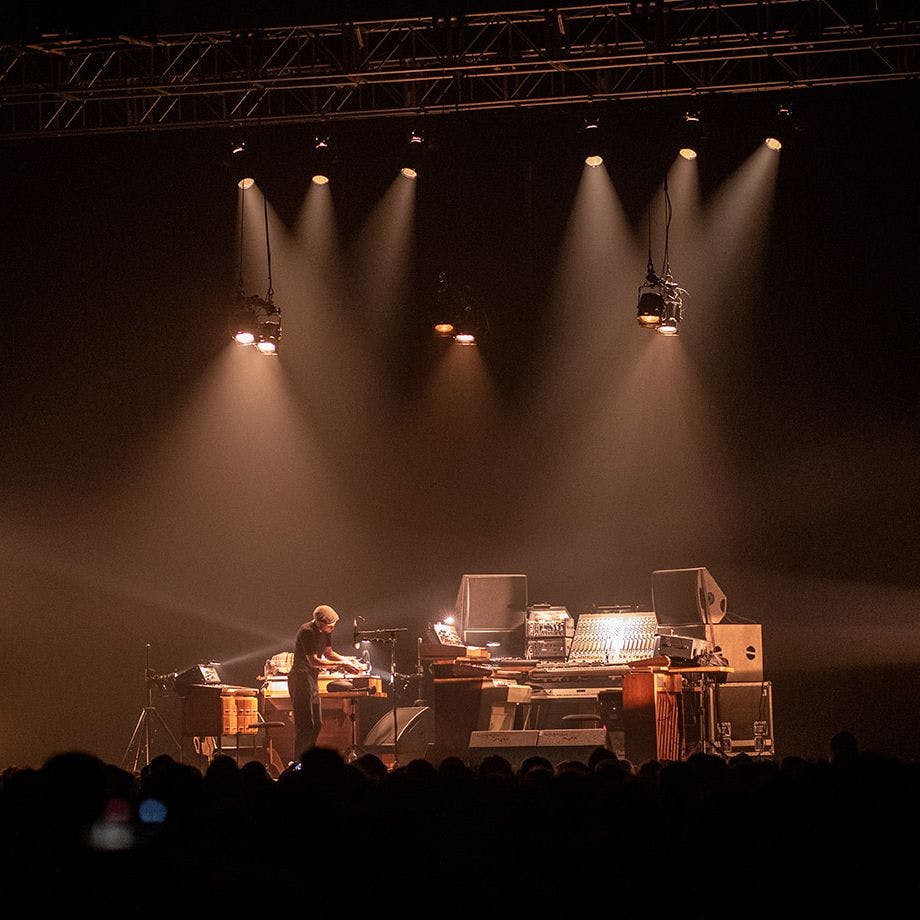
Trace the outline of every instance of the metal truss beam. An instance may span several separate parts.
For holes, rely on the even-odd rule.
[[[85,37],[51,36],[29,44],[0,44],[0,138],[154,131],[252,124],[301,123],[620,100],[758,92],[915,79],[920,75],[920,5],[912,0],[635,0],[476,14],[453,18],[407,18],[149,36]]]

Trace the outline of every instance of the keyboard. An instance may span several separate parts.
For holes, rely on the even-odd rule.
[[[539,666],[530,671],[528,677],[530,681],[563,680],[600,678],[620,676],[629,672],[631,668],[625,663],[613,664],[605,662],[573,661],[565,662],[544,662]]]

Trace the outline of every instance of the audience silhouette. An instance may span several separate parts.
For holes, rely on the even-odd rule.
[[[916,888],[914,848],[902,842],[919,810],[918,766],[862,750],[849,731],[831,737],[826,758],[730,756],[696,753],[682,761],[649,761],[636,766],[601,747],[582,761],[530,756],[517,767],[494,754],[473,765],[453,756],[435,764],[419,759],[392,768],[370,753],[349,764],[335,751],[313,747],[275,780],[259,760],[242,764],[219,754],[203,770],[161,754],[134,775],[83,751],[62,752],[37,769],[9,767],[0,776],[0,830],[9,891],[41,892],[43,908],[58,898],[72,911],[82,899],[101,917],[109,904],[138,912],[173,909],[184,891],[225,892],[235,905],[294,904],[308,885],[311,909],[340,910],[343,903],[424,903],[426,898],[487,897],[490,909],[567,910],[591,904],[630,918],[661,907],[689,917],[731,908],[757,917],[785,903],[851,912],[868,897],[876,910],[910,896]]]

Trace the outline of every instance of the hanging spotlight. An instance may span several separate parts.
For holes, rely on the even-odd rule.
[[[251,188],[254,184],[253,157],[243,138],[237,138],[230,143],[230,156],[228,166],[232,180],[240,189],[245,190]]]
[[[581,130],[582,142],[582,151],[586,165],[593,168],[597,168],[603,164],[602,148],[603,144],[602,134],[599,117],[594,113],[583,119]]]
[[[458,344],[467,346],[478,344],[488,332],[488,319],[484,311],[473,303],[469,298],[463,295],[462,306],[455,323],[454,339]]]
[[[311,180],[315,185],[325,185],[329,183],[334,159],[330,135],[321,134],[314,137],[313,146],[312,164],[313,174]]]
[[[772,120],[773,122],[770,135],[766,137],[764,142],[769,149],[776,151],[782,149],[784,141],[788,138],[793,124],[792,111],[786,104],[780,104],[775,112]]]
[[[276,355],[282,332],[280,311],[270,300],[266,305],[266,314],[264,319],[258,326],[258,339],[256,346],[260,353],[268,355]]]
[[[432,326],[434,333],[441,337],[452,337],[455,331],[454,320],[454,311],[450,299],[450,290],[448,285],[446,272],[441,271],[438,275],[438,282]]]
[[[234,341],[241,346],[255,345],[260,354],[276,355],[282,332],[281,321],[281,310],[273,301],[270,243],[268,225],[268,210],[267,199],[263,199],[268,276],[268,287],[265,299],[257,295],[246,295],[244,288],[243,269],[243,232],[245,223],[242,207],[240,210],[239,247],[239,290],[236,307],[231,318],[231,334]]]
[[[471,345],[476,344],[479,330],[471,306],[465,306],[458,318],[455,328],[454,338],[457,343],[463,345]]]
[[[678,327],[682,319],[683,307],[683,299],[687,292],[674,281],[669,264],[669,231],[672,214],[667,175],[664,184],[665,210],[666,214],[664,252],[665,276],[659,276],[654,267],[652,256],[651,225],[651,213],[649,217],[648,256],[646,279],[638,288],[637,322],[644,328],[654,329],[662,335],[675,336],[679,334]]]
[[[258,305],[262,300],[256,296],[247,297],[240,291],[240,302],[231,320],[231,335],[238,344],[246,346],[254,343],[258,334]]]
[[[682,318],[683,296],[686,292],[675,283],[671,275],[670,267],[668,266],[664,277],[661,281],[660,288],[662,295],[663,312],[661,321],[656,330],[660,335],[675,336],[679,334],[678,327]]]
[[[703,126],[701,114],[698,110],[689,110],[681,114],[680,123],[680,144],[679,155],[685,159],[690,160],[696,159],[700,151],[701,142],[703,138]]]
[[[660,281],[650,260],[645,282],[639,288],[639,298],[637,310],[637,321],[641,326],[654,328],[660,324],[664,311],[664,303],[659,289]]]
[[[421,165],[422,156],[425,148],[425,139],[423,134],[417,129],[411,130],[404,155],[403,165],[400,169],[401,175],[408,179],[416,179]]]
[[[475,302],[469,289],[449,283],[446,272],[442,271],[438,275],[438,283],[435,304],[431,314],[432,319],[431,326],[436,336],[443,339],[451,338],[460,345],[476,345],[488,331],[488,319],[484,312]]]

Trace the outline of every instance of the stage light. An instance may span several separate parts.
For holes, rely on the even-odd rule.
[[[437,277],[437,286],[433,301],[430,323],[435,334],[440,338],[453,337],[455,330],[454,322],[456,314],[456,307],[453,301],[453,293],[451,287],[448,283],[447,273],[441,270]]]
[[[663,300],[659,292],[651,288],[657,278],[650,281],[647,277],[646,285],[651,289],[643,291],[641,286],[637,314],[637,319],[640,325],[644,326],[655,327],[661,322],[663,311]]]
[[[600,119],[596,113],[592,113],[583,119],[580,130],[582,155],[586,166],[593,168],[600,167],[604,161],[602,152],[603,142],[603,134],[601,127]]]
[[[461,345],[476,345],[484,331],[486,323],[484,313],[475,307],[471,302],[467,301],[464,306],[455,324],[454,341]]]
[[[322,134],[314,137],[311,161],[312,176],[311,180],[314,185],[325,185],[329,183],[334,163],[335,157],[330,135]]]
[[[638,289],[637,321],[642,328],[654,329],[662,335],[671,336],[678,334],[678,326],[682,319],[683,299],[688,293],[676,283],[672,277],[669,259],[669,231],[672,214],[667,175],[664,184],[665,213],[664,276],[659,276],[654,267],[652,255],[651,222],[651,212],[649,217],[648,252],[647,271],[645,279]]]
[[[281,321],[281,310],[273,301],[273,295],[267,199],[263,199],[268,276],[268,290],[265,298],[255,295],[246,295],[244,288],[243,267],[243,254],[244,248],[243,233],[245,224],[243,210],[240,208],[239,249],[239,290],[236,306],[231,318],[231,334],[234,341],[241,346],[255,345],[260,354],[276,355],[282,332]]]
[[[678,131],[679,139],[679,155],[686,160],[696,159],[706,138],[702,114],[699,110],[687,110],[680,114]]]
[[[258,315],[256,305],[251,298],[241,297],[241,304],[231,320],[231,333],[234,340],[241,345],[250,345],[255,342],[258,331]]]
[[[663,320],[656,330],[658,334],[669,336],[675,336],[679,334],[678,327],[678,320],[674,317],[670,317]]]
[[[431,327],[437,337],[444,339],[451,338],[457,343],[463,345],[475,344],[488,330],[488,320],[483,310],[478,305],[468,287],[448,281],[447,271],[438,272],[437,288],[431,313]]]
[[[792,111],[786,104],[779,104],[772,118],[770,132],[764,142],[769,149],[776,151],[781,150],[793,131],[801,128],[795,124]]]
[[[413,180],[418,177],[426,145],[424,134],[417,128],[410,131],[408,140],[403,155],[402,165],[400,169],[400,174],[407,179]]]
[[[236,139],[230,143],[230,158],[227,165],[234,183],[242,190],[250,189],[254,184],[254,167],[252,155],[243,139]]]
[[[259,325],[257,347],[260,353],[268,355],[276,355],[282,332],[280,317],[280,311],[273,307],[273,312]]]

